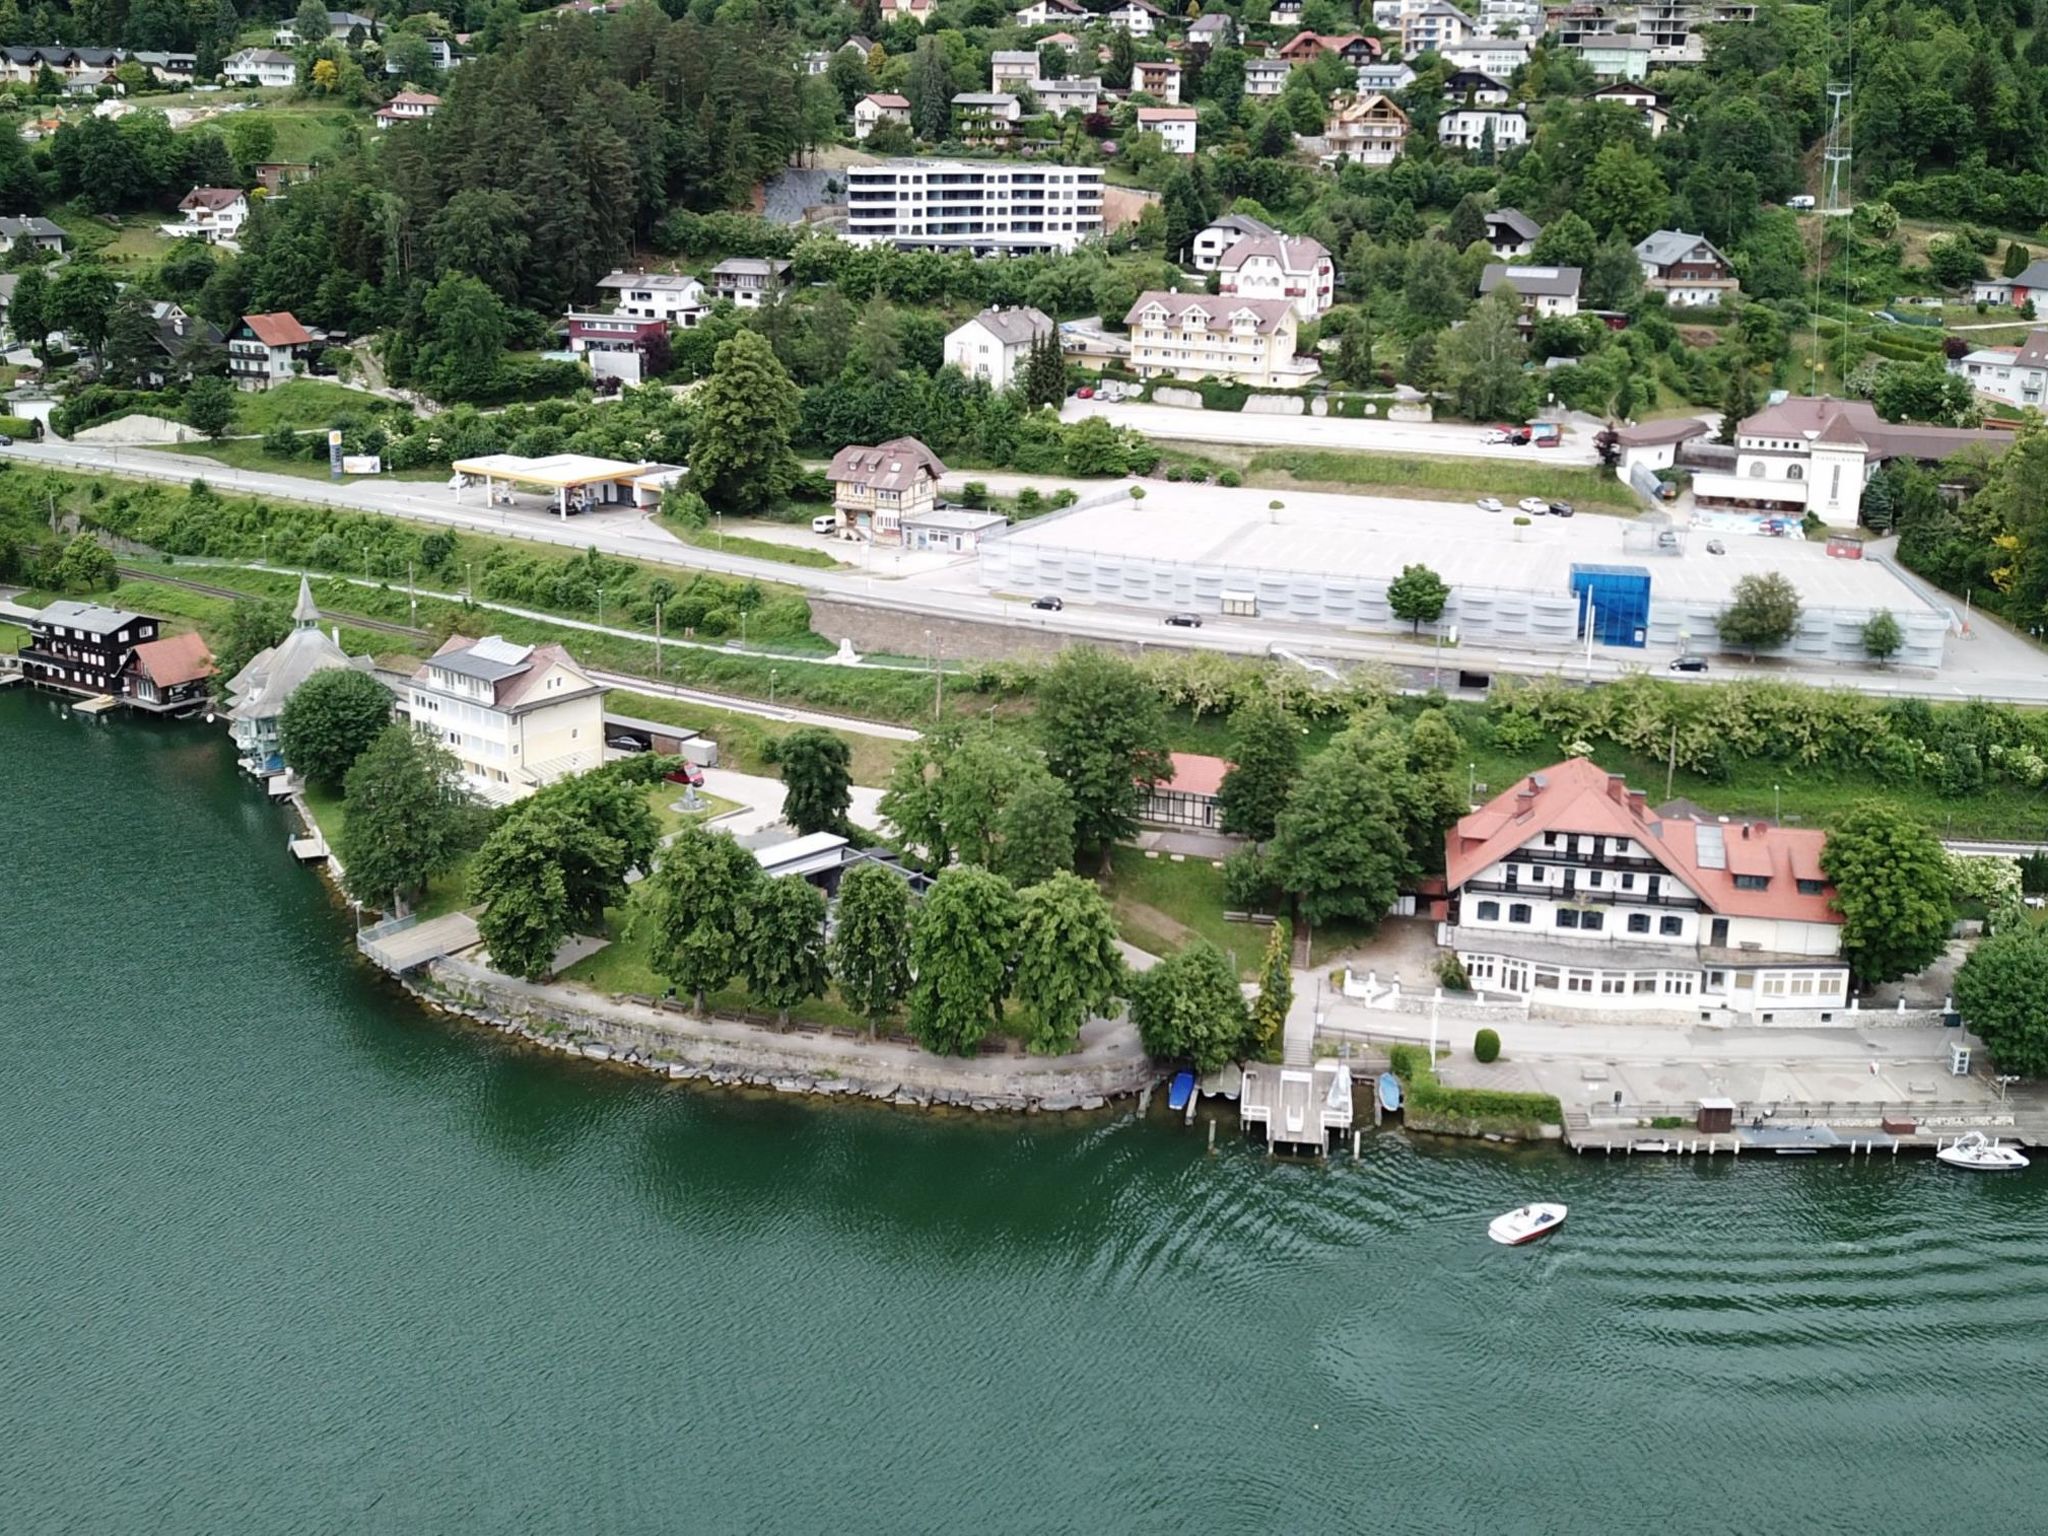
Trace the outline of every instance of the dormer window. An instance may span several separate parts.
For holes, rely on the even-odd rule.
[[[1759,891],[1767,889],[1769,885],[1769,876],[1738,874],[1734,878],[1734,885],[1738,890]]]

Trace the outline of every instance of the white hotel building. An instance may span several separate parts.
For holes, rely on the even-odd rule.
[[[1548,1009],[1692,1011],[1765,1023],[1824,1022],[1848,1003],[1849,969],[1840,956],[1840,923],[1821,864],[1825,833],[1747,823],[1666,818],[1647,808],[1645,795],[1581,757],[1529,777],[1458,822],[1447,837],[1448,910],[1439,941],[1457,953],[1475,990],[1523,997]]]
[[[1103,233],[1103,173],[1100,168],[1029,164],[1012,161],[958,162],[900,159],[845,169],[848,242],[859,245],[889,244],[905,248],[970,250],[979,255],[1071,251],[1083,241]]]
[[[525,646],[494,636],[473,640],[456,635],[416,671],[400,698],[414,728],[437,741],[459,760],[466,787],[492,803],[511,803],[556,780],[603,764],[605,690],[591,679],[560,645]]]

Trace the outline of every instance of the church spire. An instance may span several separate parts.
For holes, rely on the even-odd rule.
[[[295,628],[317,628],[320,620],[320,615],[314,603],[310,588],[309,578],[302,573],[300,592],[293,613]]]

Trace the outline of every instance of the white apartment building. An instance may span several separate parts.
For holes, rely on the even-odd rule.
[[[942,360],[968,377],[985,379],[997,393],[1009,388],[1022,370],[1034,341],[1055,331],[1055,322],[1036,308],[988,308],[947,335]]]
[[[1517,37],[1534,39],[1545,31],[1546,15],[1542,0],[1480,0],[1477,13],[1481,31],[1490,37],[1504,32]]]
[[[1442,57],[1455,68],[1473,70],[1506,82],[1519,69],[1528,63],[1531,48],[1527,41],[1475,35],[1471,40],[1442,49]]]
[[[1147,0],[1124,0],[1121,4],[1103,14],[1101,18],[1108,26],[1125,31],[1135,38],[1149,37],[1162,26],[1165,20],[1165,13]]]
[[[1192,156],[1196,151],[1197,111],[1190,107],[1139,108],[1136,115],[1139,130],[1158,134],[1167,150],[1177,155]]]
[[[1659,816],[1624,779],[1578,757],[1526,778],[1456,824],[1446,838],[1447,915],[1438,941],[1457,953],[1475,990],[1523,997],[1548,1009],[1614,1010],[1683,1009],[1765,1023],[1826,1022],[1848,1002],[1849,969],[1840,956],[1840,916],[1830,909],[1831,888],[1820,865],[1826,834],[1816,830]]]
[[[1033,87],[1043,111],[1050,115],[1062,117],[1074,113],[1090,114],[1100,109],[1103,91],[1101,78],[1097,76],[1053,80],[1039,79]]]
[[[411,677],[403,698],[414,729],[436,740],[458,759],[467,788],[494,803],[509,803],[563,777],[602,765],[605,693],[560,645],[525,646],[494,636],[476,640],[454,635]]]
[[[275,50],[250,47],[240,50],[221,63],[221,75],[230,82],[268,88],[290,87],[297,82],[297,64],[293,55]]]
[[[1521,146],[1528,141],[1528,122],[1521,110],[1513,108],[1472,107],[1447,110],[1439,120],[1439,139],[1445,146],[1471,152],[1479,152],[1489,147],[1497,155]]]
[[[1244,66],[1244,89],[1247,96],[1258,98],[1277,97],[1283,91],[1291,73],[1291,66],[1287,61],[1279,59],[1247,59]]]
[[[1245,298],[1284,300],[1292,305],[1301,323],[1312,322],[1332,307],[1334,300],[1334,265],[1326,248],[1311,238],[1266,234],[1239,239],[1223,252],[1218,261],[1220,293]]]
[[[1375,62],[1358,65],[1356,79],[1359,94],[1381,93],[1390,95],[1411,86],[1417,77],[1412,67],[1405,63]]]
[[[1403,13],[1396,23],[1404,57],[1412,58],[1424,52],[1444,53],[1450,47],[1467,41],[1475,35],[1474,21],[1461,10],[1437,0]]]
[[[701,282],[686,274],[615,270],[595,285],[611,297],[615,313],[646,319],[658,319],[675,328],[693,328],[710,309],[710,300]]]
[[[1967,380],[1977,393],[2011,405],[2041,409],[2048,396],[2048,330],[2034,330],[2021,347],[1979,348],[1947,363],[1947,371]]]
[[[1069,251],[1103,231],[1103,170],[1093,167],[900,159],[846,169],[847,240],[855,245],[890,244],[905,248],[964,249],[980,254]]]
[[[183,217],[182,223],[159,225],[160,232],[175,238],[199,238],[214,244],[234,242],[249,216],[250,208],[247,195],[238,188],[195,188],[177,206]]]
[[[1125,318],[1130,332],[1130,367],[1143,378],[1176,377],[1192,381],[1215,379],[1261,387],[1296,387],[1318,371],[1314,360],[1294,356],[1298,330],[1294,306],[1285,300],[1152,291],[1141,294]]]

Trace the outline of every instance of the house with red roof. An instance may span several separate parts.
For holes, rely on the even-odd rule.
[[[1137,818],[1143,822],[1165,826],[1221,831],[1222,823],[1219,795],[1224,778],[1234,765],[1229,760],[1201,754],[1171,753],[1169,775],[1147,785]]]
[[[1732,819],[1660,814],[1648,807],[1645,794],[1585,758],[1574,758],[1527,777],[1457,822],[1446,837],[1447,910],[1439,941],[1458,955],[1475,990],[1519,997],[1546,1008],[1615,1011],[1680,1010],[1766,1022],[1827,1021],[1848,1003],[1849,970],[1839,951],[1841,922],[1821,863],[1825,833]]]
[[[244,315],[228,335],[229,374],[240,389],[262,390],[295,377],[303,371],[315,338],[290,312]]]
[[[604,759],[604,690],[560,644],[527,645],[492,636],[476,639],[452,635],[412,676],[399,696],[399,707],[417,731],[439,742],[457,758],[466,787],[492,803],[508,804],[564,777],[600,766]]]
[[[212,655],[203,637],[194,631],[141,642],[133,648],[122,676],[120,698],[128,706],[151,713],[167,715],[189,713],[205,706],[209,695],[208,681],[216,674]]]

